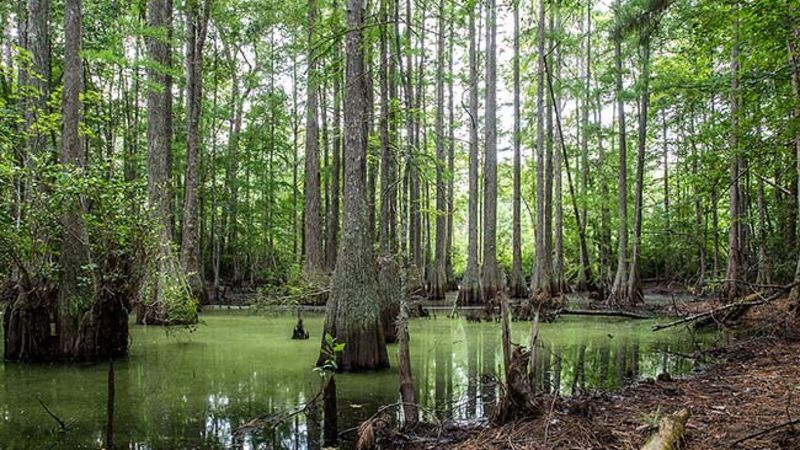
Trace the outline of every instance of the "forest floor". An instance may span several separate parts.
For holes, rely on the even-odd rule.
[[[588,394],[569,398],[543,398],[540,416],[516,421],[505,425],[456,430],[443,433],[442,438],[422,440],[404,446],[413,449],[453,448],[469,450],[488,449],[639,449],[657,428],[658,417],[687,407],[691,414],[686,426],[685,449],[745,449],[800,450],[800,324],[789,310],[789,301],[780,300],[769,304],[752,308],[730,332],[723,347],[707,350],[705,355],[714,359],[701,374],[676,380],[666,377],[644,380],[616,392]],[[719,306],[714,300],[681,305],[682,313],[693,313]]]

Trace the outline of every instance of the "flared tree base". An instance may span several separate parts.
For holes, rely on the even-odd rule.
[[[98,299],[89,310],[75,315],[59,313],[54,293],[52,297],[41,297],[34,298],[20,295],[17,300],[7,306],[4,315],[4,339],[5,347],[4,360],[9,361],[34,362],[64,362],[99,361],[126,356],[128,349],[128,310],[124,302],[117,298]]]

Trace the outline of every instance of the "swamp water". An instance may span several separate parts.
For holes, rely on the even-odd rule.
[[[312,339],[297,342],[289,339],[296,320],[290,313],[267,317],[225,312],[203,314],[202,324],[194,334],[167,335],[163,328],[132,326],[129,358],[115,362],[116,399],[113,441],[116,448],[276,448],[297,449],[318,448],[320,428],[300,413],[271,431],[248,435],[243,442],[234,442],[233,430],[257,416],[291,410],[315,396],[320,391],[320,375],[311,369],[318,353],[323,315],[307,315],[305,322]],[[667,372],[675,376],[689,374],[694,368],[693,362],[673,355],[692,352],[697,345],[689,334],[678,329],[651,333],[653,322],[581,317],[568,317],[540,327],[539,382],[542,387],[569,395],[580,390],[612,390],[631,380]],[[0,449],[33,448],[101,448],[105,439],[106,421],[107,364],[62,366],[0,363]],[[502,363],[499,323],[468,323],[464,319],[418,319],[410,322],[412,366],[418,401],[428,413],[465,421],[487,416],[499,391],[491,379]],[[353,439],[353,427],[374,414],[378,407],[399,401],[396,345],[388,346],[393,369],[377,373],[337,375],[338,426],[345,438]],[[512,324],[514,342],[527,342],[530,323],[516,322]],[[61,432],[56,421],[48,415],[39,400],[67,424],[68,431]]]

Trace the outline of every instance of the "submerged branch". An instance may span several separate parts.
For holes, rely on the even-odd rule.
[[[649,316],[626,311],[616,310],[570,310],[561,308],[555,312],[555,316],[562,315],[593,316],[621,317],[640,320],[652,318]]]
[[[37,396],[36,397],[37,400],[43,408],[59,425],[62,432],[68,432],[68,425],[50,410],[48,406]]]

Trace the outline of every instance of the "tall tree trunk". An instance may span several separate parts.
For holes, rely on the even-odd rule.
[[[18,64],[17,81],[17,92],[21,93],[18,108],[24,112],[24,122],[14,127],[26,140],[13,151],[15,165],[22,169],[23,176],[15,179],[13,189],[14,195],[12,212],[16,229],[22,229],[26,211],[32,209],[39,200],[37,194],[41,189],[34,189],[35,162],[46,155],[47,135],[41,130],[36,130],[35,123],[49,112],[47,102],[50,91],[50,35],[49,30],[50,4],[48,0],[19,1],[14,9],[17,18],[17,43],[10,37],[6,49],[8,82],[7,89],[11,93],[12,69],[14,62],[11,51],[13,45],[28,51],[31,57],[30,64]],[[4,359],[9,360],[34,360],[44,357],[40,343],[50,339],[52,310],[44,301],[28,293],[32,286],[28,286],[19,268],[11,268],[11,280],[22,287],[13,301],[7,305],[4,316]]]
[[[297,64],[297,57],[293,53],[292,60],[292,162],[292,228],[292,246],[294,261],[300,261],[300,253],[298,243],[299,226],[298,221],[298,199],[299,195],[298,182],[299,124],[298,89]]]
[[[580,221],[580,226],[585,229],[587,225],[587,201],[589,185],[589,160],[588,155],[589,113],[591,98],[590,86],[591,74],[591,18],[592,6],[590,0],[587,9],[587,18],[586,56],[583,68],[583,78],[584,90],[582,99],[584,104],[580,110],[581,116],[580,138],[581,156],[581,189],[582,195]],[[586,290],[594,287],[589,259],[589,251],[585,240],[581,240],[579,248],[580,267],[578,273],[577,285],[579,290]]]
[[[396,141],[397,135],[395,122],[394,105],[397,95],[395,81],[395,56],[391,42],[391,26],[388,14],[393,13],[395,0],[381,0],[380,7],[381,20],[380,39],[381,64],[379,70],[381,112],[379,130],[381,144],[380,187],[381,191],[379,235],[379,282],[383,300],[381,315],[387,344],[397,341],[397,319],[400,312],[400,303],[405,293],[401,287],[400,270],[397,259],[397,186]]]
[[[430,240],[430,228],[429,181],[427,177],[422,177],[420,168],[428,152],[427,107],[426,61],[426,52],[422,51],[419,56],[419,62],[417,66],[417,77],[416,84],[417,94],[416,98],[417,102],[416,141],[416,152],[419,157],[416,162],[418,218],[419,222],[418,232],[420,243],[419,263],[418,267],[420,271],[420,287],[424,290],[426,285],[430,280],[431,269]],[[420,14],[419,49],[425,49],[427,10],[421,9]]]
[[[330,271],[335,268],[338,247],[340,200],[341,146],[341,73],[340,58],[341,60],[340,41],[337,36],[334,42],[334,55],[333,94],[334,98],[333,121],[333,137],[331,171],[331,186],[330,209],[328,213],[328,221],[326,245],[326,266]],[[333,1],[333,11],[338,8],[337,1]],[[339,29],[338,22],[335,28]]]
[[[552,262],[553,235],[552,230],[553,208],[553,156],[555,140],[553,121],[554,112],[558,106],[553,92],[546,93],[554,87],[550,84],[545,84],[547,89],[545,94],[547,99],[546,106],[546,133],[544,179],[544,227],[541,231],[543,235],[544,249],[547,256],[547,263],[549,267],[549,283],[551,296],[555,291],[555,281]],[[545,39],[547,49],[545,58],[554,53],[557,46],[555,31],[557,26],[561,29],[561,19],[558,3],[554,3],[548,19],[548,30],[545,35],[554,37],[550,39]],[[546,69],[544,76],[548,76]],[[558,17],[558,25],[555,24]],[[545,59],[545,66],[548,60]]]
[[[34,159],[40,157],[44,154],[47,144],[47,134],[39,131],[27,132],[34,130],[37,121],[44,120],[49,110],[47,103],[50,91],[51,66],[50,57],[50,25],[51,13],[50,0],[28,0],[27,11],[27,16],[22,19],[27,22],[20,28],[19,32],[24,35],[24,43],[22,47],[29,51],[32,59],[30,70],[20,70],[20,84],[30,90],[25,96],[25,128],[27,136],[25,149],[24,162],[27,179],[23,191],[22,199],[29,200],[35,195],[31,187],[34,167]]]
[[[662,110],[662,132],[663,154],[663,178],[664,200],[665,229],[664,250],[664,272],[665,278],[670,279],[671,277],[670,258],[671,224],[670,205],[669,172],[669,148],[667,138],[667,130],[666,111]]]
[[[338,369],[344,371],[376,370],[389,367],[383,325],[380,319],[380,297],[372,245],[372,233],[368,231],[369,221],[366,197],[367,192],[365,171],[367,155],[364,137],[365,103],[367,99],[362,37],[363,13],[362,0],[346,0],[347,29],[346,40],[346,76],[344,106],[344,151],[343,218],[341,243],[332,282],[331,292],[326,309],[325,333],[346,344],[344,349],[338,356]],[[322,337],[322,351],[317,365],[322,365],[328,357],[325,353],[326,338]]]
[[[478,261],[478,199],[479,195],[478,176],[478,86],[477,63],[477,43],[475,19],[477,6],[469,4],[471,8],[468,13],[469,31],[469,53],[468,57],[469,71],[468,91],[469,95],[469,105],[467,110],[469,131],[468,210],[468,240],[467,265],[459,289],[458,304],[463,305],[473,305],[481,302],[481,291]]]
[[[496,36],[497,32],[495,0],[487,0],[486,11],[486,73],[485,114],[485,147],[484,170],[484,229],[482,282],[483,298],[484,302],[492,301],[500,288],[498,272],[496,246],[497,175],[497,143],[496,70]]]
[[[450,21],[448,45],[448,128],[449,132],[448,139],[448,156],[447,207],[447,235],[445,253],[446,263],[447,289],[448,291],[456,289],[456,282],[454,274],[453,261],[454,205],[454,165],[455,139],[454,94],[453,51],[455,37],[453,21],[455,16],[453,6],[451,6],[449,19]]]
[[[419,128],[419,117],[415,110],[419,108],[422,99],[415,98],[414,88],[412,78],[414,70],[413,61],[413,52],[408,52],[406,74],[406,94],[408,101],[407,105],[409,117],[408,132],[410,141],[407,163],[409,186],[408,204],[409,208],[409,249],[411,264],[409,276],[409,290],[416,291],[423,287],[424,281],[422,277],[424,258],[422,247],[422,224],[420,198],[420,177],[416,153],[420,151]],[[411,7],[412,0],[406,0],[406,33],[407,45],[411,45],[412,39],[412,24],[413,19]],[[424,16],[420,34],[420,39],[424,38]]]
[[[317,4],[316,0],[308,0],[308,70],[306,116],[305,176],[304,240],[305,252],[305,259],[304,270],[307,276],[313,277],[323,270],[324,266],[322,240],[323,239],[320,184],[319,139],[318,110],[318,94],[317,53],[315,49]]]
[[[759,178],[757,196],[758,218],[758,260],[757,283],[762,285],[771,284],[771,280],[768,255],[767,254],[767,238],[768,238],[766,205],[764,195],[764,180]]]
[[[792,69],[792,83],[794,98],[794,104],[793,113],[796,124],[800,122],[800,51],[798,47],[800,44],[800,26],[796,26],[792,31],[793,35],[789,37],[788,42],[789,57]],[[798,195],[797,199],[796,208],[797,219],[794,226],[800,225],[800,127],[796,125],[794,140],[796,169],[797,171],[797,178],[796,191]],[[800,286],[796,286],[792,291],[790,296],[796,303],[795,312],[800,315]],[[798,254],[798,259],[794,279],[796,282],[800,282],[800,254]],[[800,229],[797,234],[800,235]]]
[[[612,233],[611,228],[611,212],[609,208],[609,189],[608,184],[607,169],[605,164],[601,164],[599,171],[600,195],[601,202],[599,238],[599,279],[601,292],[606,292],[612,281],[612,272],[613,268],[611,262],[612,246],[611,237]],[[603,138],[604,138],[604,132],[602,124],[602,103],[601,94],[598,92],[595,99],[594,122],[597,132],[598,160],[604,162],[606,161],[606,155]],[[616,102],[612,102],[612,117],[615,116]],[[597,78],[595,75],[594,82],[595,90],[599,91]],[[611,147],[613,148],[613,136]]]
[[[509,281],[509,295],[513,298],[526,298],[528,294],[527,288],[523,273],[522,264],[521,239],[521,129],[520,106],[520,50],[519,27],[519,0],[514,0],[513,5],[514,26],[513,43],[514,52],[513,61],[513,103],[514,117],[512,138],[513,142],[513,183],[512,206],[512,268]]]
[[[436,184],[435,188],[436,206],[435,266],[433,271],[429,288],[429,298],[434,299],[444,299],[446,292],[447,279],[446,268],[446,255],[447,211],[446,185],[444,177],[445,171],[444,164],[447,158],[445,144],[444,119],[444,81],[445,55],[445,27],[444,0],[439,0],[438,12],[439,16],[437,48],[436,97],[436,117],[435,122],[436,144]]]
[[[627,283],[627,298],[632,303],[643,301],[640,268],[642,224],[643,208],[643,192],[648,111],[649,103],[649,76],[650,52],[649,31],[643,31],[644,35],[641,42],[642,60],[642,70],[641,74],[642,84],[641,105],[639,113],[638,145],[634,202],[634,213],[633,238],[629,276]]]
[[[738,38],[739,30],[739,21],[738,17],[734,20],[733,43],[731,53],[731,91],[730,95],[731,107],[730,111],[731,117],[730,148],[732,153],[730,171],[729,206],[730,223],[729,236],[729,247],[726,274],[721,293],[724,299],[732,300],[737,297],[741,292],[739,284],[741,280],[743,270],[741,232],[743,225],[742,204],[740,196],[741,192],[741,177],[742,159],[739,154],[738,139],[738,88],[739,46]]]
[[[531,295],[539,302],[547,300],[552,295],[552,255],[547,251],[546,226],[546,178],[545,126],[544,122],[545,116],[545,103],[544,99],[545,91],[545,11],[544,0],[540,0],[538,15],[538,51],[537,74],[537,123],[536,156],[536,249],[534,268],[531,283]]]
[[[150,256],[153,267],[149,280],[145,282],[146,290],[137,314],[137,322],[161,324],[181,322],[195,322],[197,318],[192,304],[186,310],[193,313],[179,317],[171,317],[169,302],[194,302],[189,298],[172,298],[175,292],[183,292],[186,283],[179,261],[172,248],[173,225],[171,204],[173,192],[171,181],[172,103],[172,78],[169,71],[172,55],[170,40],[172,36],[172,0],[151,0],[148,4],[148,27],[167,30],[167,39],[153,36],[147,38],[149,58],[156,64],[148,70],[150,88],[147,99],[148,185],[148,204],[158,224],[158,243],[156,254]]]
[[[627,269],[628,262],[627,257],[628,241],[627,210],[627,159],[626,136],[624,101],[623,95],[621,41],[621,36],[615,36],[614,43],[616,74],[617,124],[619,131],[618,207],[619,211],[617,263],[617,271],[611,291],[611,299],[616,302],[624,302],[627,298],[626,282],[628,278]],[[620,0],[615,1],[617,27],[621,21],[620,14],[621,5]]]
[[[695,238],[698,255],[698,278],[694,288],[698,292],[703,292],[705,286],[706,274],[706,239],[705,230],[702,229],[704,225],[701,199],[702,195],[697,189],[694,193],[695,231]],[[690,140],[692,151],[692,175],[697,177],[699,168],[699,160],[700,156],[698,152],[695,137],[695,128],[694,124],[695,120],[694,110],[691,108],[689,119],[689,126]]]
[[[59,263],[62,270],[58,294],[58,322],[59,352],[63,355],[78,355],[79,346],[83,345],[81,337],[81,315],[75,312],[81,305],[94,300],[94,274],[86,269],[90,262],[88,229],[83,215],[86,211],[86,206],[80,194],[73,194],[68,197],[68,205],[62,222],[64,228]],[[74,171],[71,177],[83,177],[86,166],[83,137],[79,130],[84,108],[80,97],[83,91],[83,66],[80,53],[82,48],[82,23],[81,0],[66,0],[65,29],[63,113],[62,147],[60,161],[67,171]],[[91,283],[80,282],[83,279],[90,279]]]
[[[203,50],[207,33],[207,28],[210,11],[209,0],[203,0],[202,6],[199,0],[190,0],[187,5],[188,10],[186,20],[187,31],[186,50],[186,68],[187,72],[186,89],[186,163],[180,260],[192,293],[202,303],[208,303],[205,287],[200,253],[198,221],[198,198],[200,183],[198,170],[199,158],[199,131],[202,108],[203,87],[202,83],[203,71]]]

